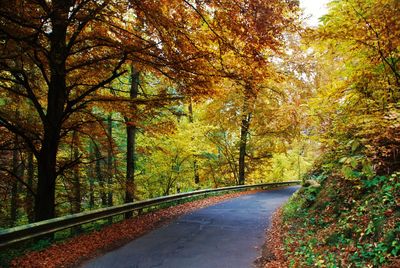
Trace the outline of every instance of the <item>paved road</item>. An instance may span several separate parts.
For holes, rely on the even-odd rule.
[[[118,249],[86,263],[81,267],[90,268],[94,267],[115,268],[129,267],[152,268],[160,267],[177,268],[241,268],[252,267],[252,263],[260,254],[260,248],[264,241],[265,230],[268,226],[268,220],[272,212],[284,202],[299,187],[288,187],[283,189],[261,192],[249,195],[244,195],[194,212],[180,217],[174,221],[135,240]]]

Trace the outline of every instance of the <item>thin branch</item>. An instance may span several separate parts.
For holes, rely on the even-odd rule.
[[[0,111],[0,125],[4,126],[6,128],[13,133],[14,133],[23,138],[25,142],[37,158],[39,155],[39,153],[34,144],[32,139],[28,136],[26,131],[18,128],[18,127],[14,125],[3,116]]]
[[[35,197],[37,196],[35,192],[33,190],[26,182],[24,182],[23,178],[22,178],[13,172],[14,171],[9,170],[2,166],[0,166],[0,171],[3,171],[7,173],[13,177],[16,180],[26,187],[27,190]]]
[[[118,71],[126,60],[126,55],[125,53],[122,59],[121,59],[114,69],[111,76],[96,85],[93,86],[80,95],[74,99],[67,102],[67,106],[64,112],[64,114],[65,120],[75,109],[73,107],[83,100],[92,93],[99,89],[108,84],[128,71],[124,71],[118,72]]]

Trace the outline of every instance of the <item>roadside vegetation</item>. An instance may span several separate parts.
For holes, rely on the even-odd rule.
[[[318,181],[321,185],[304,187],[284,206],[283,213],[285,254],[291,267],[379,267],[392,264],[397,268],[400,263],[398,258],[400,253],[400,173],[394,173],[389,176],[377,176],[370,180],[349,181],[331,173],[326,173]]]
[[[315,72],[316,93],[308,102],[310,123],[307,134],[320,145],[320,155],[307,175],[303,176],[304,186],[283,208],[282,218],[284,231],[283,242],[289,267],[399,267],[400,241],[400,78],[399,68],[400,46],[399,1],[383,0],[349,0],[347,1],[332,1],[329,5],[329,13],[321,19],[320,27],[309,31],[308,36],[318,68]]]

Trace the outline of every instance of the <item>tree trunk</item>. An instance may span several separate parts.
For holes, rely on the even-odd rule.
[[[27,154],[27,184],[30,189],[33,189],[34,171],[34,161],[33,156],[34,158],[32,151],[28,151]],[[25,201],[26,212],[28,217],[29,224],[30,223],[34,222],[34,216],[33,205],[34,199],[32,193],[28,190]]]
[[[103,207],[107,206],[107,197],[105,189],[105,181],[102,169],[102,165],[101,163],[103,160],[103,158],[100,150],[98,145],[95,145],[94,148],[95,155],[96,159],[95,162],[95,166],[96,178],[99,183],[100,188],[100,192],[101,204]]]
[[[244,185],[245,181],[245,159],[247,143],[248,136],[249,132],[249,128],[250,124],[251,115],[250,113],[248,114],[243,116],[240,135],[239,152],[239,185]]]
[[[81,201],[82,197],[81,195],[80,168],[79,164],[77,164],[73,167],[72,188],[72,200],[71,209],[72,213],[77,213],[81,212]],[[73,159],[76,160],[79,158],[79,136],[78,134],[75,130],[73,133]],[[78,234],[82,232],[82,227],[80,226],[76,226],[71,229],[71,233]]]
[[[107,152],[107,171],[108,181],[107,181],[109,188],[107,195],[107,205],[109,206],[113,206],[113,190],[112,190],[114,170],[113,167],[113,160],[112,139],[112,114],[111,112],[108,116],[107,120],[108,124],[108,128],[109,144]]]
[[[239,185],[244,185],[245,183],[245,162],[246,150],[248,139],[250,124],[251,119],[252,115],[251,111],[249,109],[250,104],[249,103],[251,100],[251,89],[248,87],[246,87],[245,90],[243,106],[242,113],[242,117],[240,133],[239,150],[239,172],[238,181]]]
[[[89,180],[89,208],[92,209],[94,208],[95,204],[94,190],[94,186],[95,168],[93,167],[94,163],[96,157],[95,156],[93,146],[94,148],[94,142],[90,142],[89,146],[89,150],[90,160],[91,162],[89,166],[89,172],[88,170]]]
[[[18,198],[18,179],[14,177],[12,179],[11,197],[10,202],[10,226],[14,226],[17,220]],[[18,143],[18,138],[16,135],[15,140],[14,148],[12,156],[12,169],[14,176],[20,176],[20,160],[18,148],[17,149]]]
[[[198,169],[197,159],[196,155],[194,155],[193,166],[193,170],[194,180],[195,184],[199,184],[200,183],[200,179]],[[188,106],[189,116],[189,122],[192,123],[194,122],[193,109],[192,99],[190,99],[189,108]]]
[[[35,201],[35,221],[39,221],[49,219],[55,217],[55,197],[56,169],[56,158],[58,147],[58,139],[52,130],[50,134],[46,135],[51,137],[45,138],[39,156],[37,160],[38,164],[38,176],[37,195]]]
[[[73,194],[72,213],[77,213],[81,212],[81,193],[80,172],[80,168],[78,164],[76,164],[73,169],[73,178],[72,185],[73,189],[72,190]],[[79,142],[79,138],[78,134],[74,131],[73,137],[74,141],[73,143],[74,147],[74,151],[73,156],[74,160],[79,158],[79,146],[78,148]]]
[[[127,133],[127,158],[126,162],[127,166],[126,171],[126,186],[125,203],[133,202],[134,198],[134,186],[135,160],[136,134],[137,130],[136,123],[130,119],[126,117],[125,120],[127,125],[126,129]],[[131,71],[131,78],[130,99],[136,99],[138,95],[139,83],[139,73],[132,66]],[[125,213],[125,218],[132,218],[132,212]],[[132,111],[136,112],[137,106],[132,103]]]
[[[42,145],[37,157],[38,169],[38,173],[37,196],[35,200],[35,220],[38,221],[49,219],[55,217],[55,190],[57,174],[56,165],[57,154],[60,140],[61,127],[63,119],[65,106],[67,98],[66,75],[66,60],[67,56],[66,35],[71,2],[62,0],[54,0],[52,3],[53,11],[50,16],[51,32],[49,36],[50,43],[49,56],[49,66],[50,76],[48,89],[46,114],[43,122],[44,134],[42,140]]]

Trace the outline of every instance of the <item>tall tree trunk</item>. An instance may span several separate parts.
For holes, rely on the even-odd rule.
[[[52,5],[53,11],[50,17],[51,32],[49,36],[50,43],[49,54],[49,68],[50,74],[47,99],[47,109],[42,117],[44,132],[42,140],[42,145],[37,157],[38,169],[38,173],[37,196],[35,200],[35,220],[38,221],[49,219],[55,217],[55,190],[57,174],[56,165],[57,154],[60,140],[61,127],[64,115],[64,110],[67,98],[66,75],[66,62],[67,54],[66,37],[68,21],[68,17],[70,10],[71,1],[57,0],[53,0]]]
[[[27,153],[27,184],[30,189],[33,189],[34,171],[34,165],[33,152],[29,150]],[[28,190],[25,201],[26,212],[28,217],[29,224],[30,223],[34,222],[34,216],[33,205],[34,199],[32,193]]]
[[[200,178],[198,170],[197,158],[195,154],[193,157],[194,157],[193,163],[194,181],[197,184],[199,184],[200,180]],[[192,123],[194,122],[193,109],[192,99],[190,97],[190,102],[188,107],[189,115],[189,122]]]
[[[95,164],[95,168],[96,178],[99,183],[100,189],[100,193],[101,205],[103,206],[107,206],[107,197],[105,189],[105,181],[102,168],[102,164],[103,158],[100,149],[98,145],[95,145],[94,147],[95,157],[96,157]]]
[[[246,87],[243,102],[242,116],[240,133],[239,150],[239,172],[238,181],[239,185],[244,185],[245,183],[245,162],[246,150],[248,139],[250,124],[252,114],[249,108],[250,107],[251,95],[251,89],[250,87]]]
[[[77,213],[81,212],[81,202],[82,198],[81,193],[80,170],[80,166],[79,164],[75,164],[73,168],[72,185],[72,200],[71,209],[72,213]],[[79,146],[80,140],[79,135],[75,130],[73,133],[73,157],[72,155],[73,160],[77,160],[79,157]],[[76,226],[71,229],[71,233],[77,234],[81,233],[82,229],[82,227],[80,226]]]
[[[107,195],[107,205],[109,206],[113,206],[113,189],[112,191],[113,179],[114,172],[113,165],[113,159],[112,138],[112,114],[111,112],[108,116],[107,120],[108,124],[107,123],[108,127],[109,144],[107,152],[107,173],[108,179],[107,181],[109,188]]]
[[[15,225],[17,219],[18,199],[18,179],[14,177],[13,176],[11,192],[10,207],[10,225],[13,226]],[[14,142],[14,147],[12,157],[12,169],[14,176],[19,176],[20,164],[20,160],[18,148],[18,138],[16,135]]]
[[[95,205],[94,188],[94,182],[95,172],[94,163],[96,158],[93,147],[95,146],[94,143],[95,142],[90,142],[89,146],[89,150],[90,160],[91,162],[89,166],[89,172],[88,170],[89,180],[89,208],[92,209],[93,209]]]
[[[136,136],[137,130],[136,123],[131,121],[133,120],[126,117],[125,120],[127,125],[126,129],[127,133],[127,157],[126,162],[127,166],[126,171],[126,186],[125,203],[133,202],[134,198],[134,184],[135,162],[135,158]],[[138,73],[132,65],[131,70],[131,78],[130,99],[136,99],[138,95],[139,83],[139,71]],[[125,218],[132,218],[132,212],[125,213]],[[137,106],[132,103],[132,111],[136,112]],[[134,119],[137,120],[137,118]]]
[[[72,190],[73,194],[72,213],[77,213],[81,212],[81,193],[80,172],[80,168],[79,164],[76,164],[73,169],[73,178],[72,185],[73,189]],[[75,160],[79,158],[79,137],[78,133],[74,130],[73,137],[73,144],[74,148],[73,153],[73,159]]]
[[[56,159],[58,148],[59,139],[57,133],[54,133],[58,131],[46,131],[49,132],[44,139],[43,143],[42,148],[37,159],[38,165],[38,174],[37,195],[35,201],[35,221],[39,221],[49,219],[55,217],[55,199],[56,171]]]
[[[251,118],[251,113],[250,113],[243,116],[242,120],[240,136],[239,151],[239,185],[243,185],[245,182],[245,159],[247,143],[249,131],[250,122]]]

